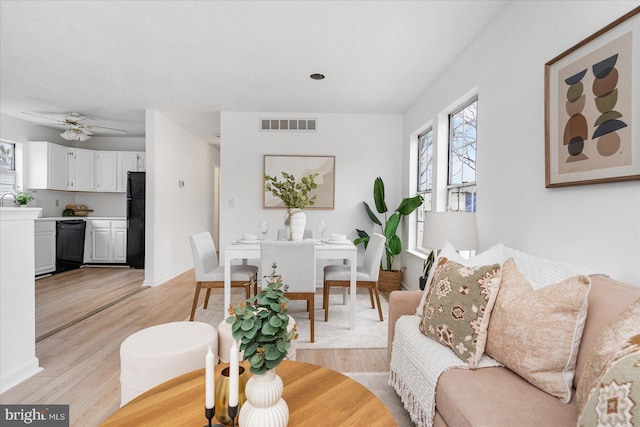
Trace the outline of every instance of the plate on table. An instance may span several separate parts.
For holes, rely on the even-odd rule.
[[[326,239],[321,241],[324,243],[338,245],[349,245],[353,243],[350,240],[336,241]]]
[[[241,239],[237,241],[237,243],[246,244],[255,244],[260,242],[261,241],[257,239],[253,240],[247,240]]]

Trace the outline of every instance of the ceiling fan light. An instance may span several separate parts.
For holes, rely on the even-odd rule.
[[[86,140],[90,139],[90,135],[88,135],[84,133],[80,132],[82,133],[79,133],[79,139],[81,142],[88,141]]]
[[[67,129],[66,131],[60,134],[61,137],[66,140],[69,140],[74,141],[72,140],[77,140],[78,138],[77,134],[70,129]]]

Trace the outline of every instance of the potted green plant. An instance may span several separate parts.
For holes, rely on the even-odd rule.
[[[287,355],[292,340],[297,338],[297,330],[295,326],[288,332],[289,322],[293,320],[287,314],[288,299],[284,296],[287,288],[275,273],[276,267],[274,262],[272,276],[267,276],[270,282],[257,295],[250,298],[243,304],[231,306],[227,322],[232,324],[232,334],[234,339],[240,341],[239,351],[243,351],[243,360],[250,362],[250,371],[254,374],[248,381],[245,388],[246,400],[240,410],[240,416],[246,426],[279,425],[284,413],[288,414],[287,404],[282,398],[283,384],[275,369]],[[286,426],[286,420],[281,424]]]
[[[17,189],[13,194],[15,204],[21,207],[25,205],[29,202],[35,198],[35,194],[32,192],[27,191],[23,191],[19,189]]]
[[[275,197],[279,198],[287,209],[287,215],[285,218],[285,230],[291,230],[287,233],[289,236],[289,240],[302,240],[306,221],[306,216],[301,210],[307,207],[315,205],[316,195],[310,196],[311,191],[317,188],[315,178],[318,174],[310,174],[302,177],[300,181],[296,181],[295,176],[286,172],[282,171],[283,180],[279,181],[278,177],[274,176],[264,175],[264,190],[269,192]]]
[[[423,203],[423,198],[419,195],[403,199],[400,204],[389,217],[387,215],[389,211],[385,199],[385,191],[383,181],[381,177],[377,177],[374,182],[374,186],[373,193],[376,211],[384,216],[383,222],[374,214],[367,202],[363,202],[366,211],[372,222],[380,226],[382,234],[386,237],[384,264],[381,261],[381,270],[378,284],[381,290],[392,290],[399,289],[403,269],[399,270],[393,270],[393,264],[395,257],[401,253],[402,249],[402,241],[396,233],[401,218],[410,214]],[[367,246],[369,239],[369,235],[364,230],[356,229],[358,236],[354,241],[355,245],[363,244]]]
[[[420,290],[424,290],[429,274],[435,260],[435,256],[434,251],[431,251],[423,263],[423,269],[421,277],[419,279],[419,286]]]
[[[243,360],[248,360],[251,366],[251,372],[255,374],[263,374],[268,370],[276,367],[286,356],[292,340],[297,338],[297,331],[294,327],[291,331],[287,331],[289,320],[287,305],[290,300],[284,296],[287,287],[275,274],[276,267],[274,263],[274,273],[269,277],[269,283],[256,295],[248,299],[245,303],[231,306],[227,322],[232,324],[232,334],[235,340],[240,340],[240,351],[244,351]]]

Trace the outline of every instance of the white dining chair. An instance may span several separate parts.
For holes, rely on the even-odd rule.
[[[278,229],[277,232],[277,240],[289,240],[289,236],[287,234],[285,229]],[[303,235],[303,239],[313,239],[314,237],[314,231],[309,229],[305,229]]]
[[[316,272],[315,247],[315,242],[311,240],[301,241],[261,241],[261,274],[265,276],[271,273],[273,264],[277,264],[277,273],[288,287],[285,296],[292,300],[306,300],[310,323],[310,342],[314,343],[314,312]]]
[[[381,307],[378,286],[380,263],[384,252],[386,237],[380,234],[374,233],[370,238],[365,254],[362,266],[357,266],[356,273],[357,287],[368,287],[372,308],[375,308],[373,294],[375,294],[375,299],[377,304],[380,321],[383,321],[383,315]],[[328,321],[329,307],[329,299],[331,286],[350,287],[350,266],[346,265],[326,265],[324,269],[323,304],[325,318],[325,322]]]
[[[214,242],[210,232],[206,231],[191,235],[190,239],[194,262],[196,279],[196,287],[190,319],[193,322],[198,301],[200,291],[203,287],[207,289],[203,309],[207,308],[211,290],[213,288],[224,288],[224,266],[220,266]],[[231,287],[245,287],[246,295],[247,300],[251,295],[251,285],[255,285],[257,278],[258,266],[244,265],[235,265],[231,267]]]

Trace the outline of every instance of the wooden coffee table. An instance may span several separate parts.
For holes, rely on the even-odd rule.
[[[284,361],[275,369],[284,382],[283,397],[287,403],[290,411],[289,426],[397,426],[393,417],[384,404],[366,388],[354,380],[342,374],[327,368],[302,362]],[[168,381],[142,394],[111,415],[101,426],[143,426],[147,425],[172,427],[179,426],[203,426],[207,423],[204,414],[204,370],[197,370]],[[227,364],[217,365],[215,372],[216,378]],[[246,361],[244,367],[249,371]]]

